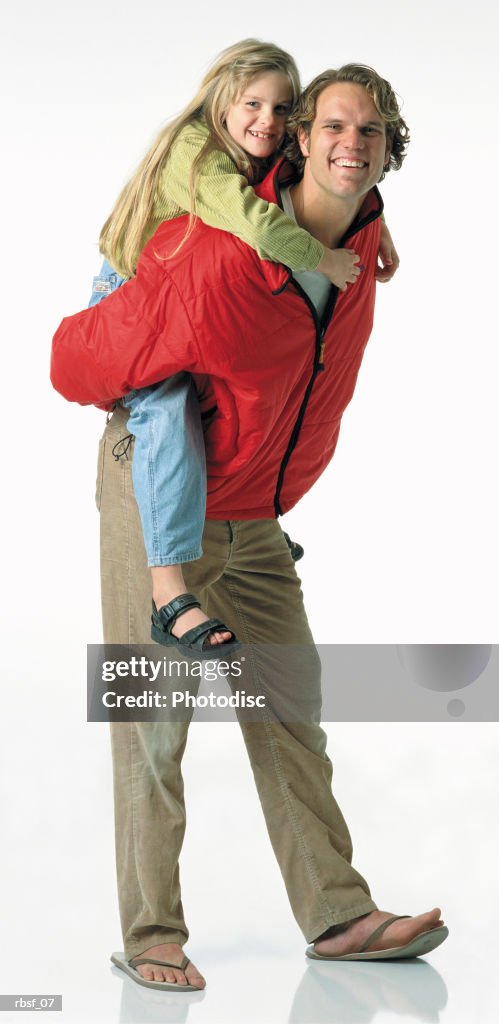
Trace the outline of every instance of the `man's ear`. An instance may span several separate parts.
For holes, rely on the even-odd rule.
[[[297,138],[301,152],[304,157],[309,157],[309,135],[304,128],[300,126],[297,132]]]

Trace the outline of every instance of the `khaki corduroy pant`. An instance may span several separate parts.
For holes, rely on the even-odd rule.
[[[325,751],[326,737],[317,720],[320,707],[320,663],[308,625],[299,578],[278,521],[270,520],[206,521],[202,558],[183,566],[187,588],[198,595],[207,614],[220,617],[245,644],[300,645],[307,653],[306,675],[303,664],[297,666],[311,711],[309,721],[283,723],[270,713],[263,722],[240,722],[272,846],[281,870],[294,916],[309,942],[331,927],[376,909],[367,884],[351,864],[352,846],[348,828],[331,791],[332,765]],[[125,954],[130,959],[151,946],[166,942],[186,943],[188,933],[183,914],[179,878],[179,858],[186,824],[181,763],[188,733],[188,722],[123,722],[111,724],[114,783],[117,875]],[[127,435],[127,412],[119,407],[109,420],[100,443],[96,499],[101,519],[101,562],[104,641],[111,644],[144,644],[150,641],[151,582],[131,476],[132,443],[116,444]]]

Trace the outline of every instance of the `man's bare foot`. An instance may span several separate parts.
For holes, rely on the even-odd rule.
[[[186,593],[187,589],[183,575],[181,565],[152,567],[151,571],[153,586],[153,600],[158,610],[181,594]],[[181,614],[174,624],[171,632],[175,637],[179,638],[190,629],[207,621],[209,617],[205,614],[201,608],[193,608]],[[228,631],[214,631],[208,637],[204,643],[216,646],[230,640],[232,634]]]
[[[135,969],[145,980],[152,981],[175,983],[180,987],[188,984],[200,989],[204,989],[207,982],[190,961],[185,971],[175,968],[164,967],[154,964],[141,964]],[[153,959],[174,963],[181,963],[185,954],[179,944],[169,943],[151,947],[138,954],[136,958],[140,960],[149,956]]]
[[[344,931],[330,937],[317,940],[314,944],[314,948],[317,953],[324,956],[340,956],[359,952],[362,945],[378,926],[394,914],[386,912],[374,911],[353,920]],[[419,934],[442,925],[441,912],[440,908],[436,908],[431,911],[417,916],[394,921],[369,947],[368,952],[389,949],[406,945]]]

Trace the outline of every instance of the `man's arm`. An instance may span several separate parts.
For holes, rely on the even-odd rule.
[[[179,371],[202,372],[193,330],[182,301],[167,271],[151,257],[145,257],[140,261],[137,276],[123,285],[102,303],[64,319],[53,338],[51,365],[51,380],[54,387],[67,399],[84,405],[111,403],[131,391],[160,381]]]
[[[394,245],[391,234],[382,215],[381,222],[380,243],[378,255],[378,265],[375,272],[375,277],[378,282],[384,283],[390,281],[398,269],[400,263],[400,259]]]

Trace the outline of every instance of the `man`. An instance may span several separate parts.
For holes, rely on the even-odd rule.
[[[349,402],[372,324],[381,199],[375,183],[403,161],[407,132],[390,85],[369,68],[353,65],[318,76],[305,92],[293,121],[290,154],[302,178],[285,163],[270,173],[257,191],[283,208],[328,247],[349,246],[360,255],[362,271],[357,281],[343,294],[317,274],[291,276],[285,267],[263,262],[241,241],[199,223],[175,257],[165,260],[184,234],[183,218],[163,224],[144,251],[135,278],[98,307],[64,320],[55,337],[52,377],[55,386],[72,401],[104,403],[184,369],[194,374],[206,428],[208,500],[202,559],[184,566],[187,587],[200,595],[207,612],[229,623],[247,644],[300,645],[309,651],[307,696],[314,708],[320,695],[319,671],[296,570],[276,517],[291,508],[319,476],[334,454],[342,413]],[[310,957],[384,958],[389,950],[402,957],[429,951],[446,938],[439,909],[405,920],[377,910],[365,880],[352,866],[352,845],[346,824],[331,792],[332,767],[325,751],[325,736],[311,713],[309,721],[286,723],[269,714],[262,723],[241,725],[271,839],[295,917],[310,943]],[[182,953],[188,934],[183,916],[177,867],[185,821],[180,763],[188,731],[187,723],[120,723],[112,726],[116,815],[117,865],[125,954],[115,962],[141,983],[204,988],[204,979]],[[98,495],[102,527],[102,574],[105,641],[112,643],[147,643],[150,587],[128,458],[115,458],[126,435],[127,414],[119,408],[110,420],[101,443]]]

